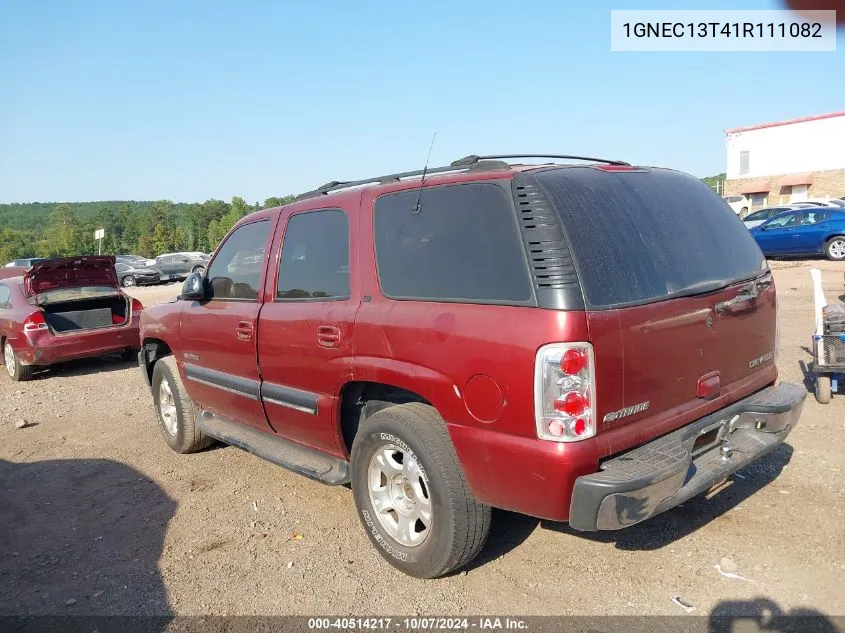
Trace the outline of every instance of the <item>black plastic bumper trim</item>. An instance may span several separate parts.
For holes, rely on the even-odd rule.
[[[807,393],[803,387],[789,383],[783,383],[765,389],[653,441],[609,459],[601,464],[599,472],[576,479],[571,502],[569,522],[572,528],[582,531],[615,530],[635,524],[671,508],[708,489],[734,472],[776,448],[797,424]],[[693,456],[695,439],[718,428],[718,442],[708,450]]]

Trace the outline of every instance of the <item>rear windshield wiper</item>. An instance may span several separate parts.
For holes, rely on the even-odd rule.
[[[663,299],[668,299],[685,297],[710,293],[727,287],[745,282],[748,282],[749,286],[741,290],[740,294],[752,290],[751,284],[753,284],[753,290],[755,298],[760,290],[772,284],[770,271],[767,269],[754,278],[738,279],[733,278],[716,280],[710,280],[696,283],[665,295]]]
[[[770,272],[766,271],[761,275],[754,279],[741,289],[737,295],[732,299],[717,303],[714,308],[717,313],[721,314],[725,312],[730,308],[741,303],[751,301],[757,298],[762,290],[771,286],[773,282]]]

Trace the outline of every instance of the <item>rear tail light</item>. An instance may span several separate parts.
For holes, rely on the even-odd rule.
[[[43,313],[39,311],[34,313],[25,319],[23,323],[23,328],[24,332],[34,332],[40,330],[45,330],[49,328],[45,320]]]
[[[138,299],[134,298],[132,300],[132,306],[131,308],[133,317],[139,317],[143,309],[142,303]]]
[[[536,354],[534,384],[536,425],[538,438],[546,440],[562,442],[578,441],[594,436],[596,431],[595,417],[594,370],[593,347],[588,343],[558,343],[542,346]]]

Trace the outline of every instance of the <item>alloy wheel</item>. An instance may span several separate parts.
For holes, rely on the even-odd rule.
[[[6,370],[9,376],[14,376],[16,369],[16,360],[13,349],[7,341],[4,345],[4,359]]]
[[[171,435],[176,436],[178,431],[178,424],[176,403],[170,386],[166,379],[162,379],[159,388],[159,408],[162,420],[166,429]]]
[[[429,490],[422,472],[415,458],[408,452],[393,444],[386,444],[379,447],[371,457],[368,472],[368,485],[369,497],[380,525],[392,538],[405,547],[416,547],[423,543],[429,535],[432,525],[432,504]]]
[[[832,241],[829,247],[829,251],[832,256],[836,259],[841,259],[845,258],[845,240],[839,239]]]

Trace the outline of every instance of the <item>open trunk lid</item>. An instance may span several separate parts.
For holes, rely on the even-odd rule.
[[[638,435],[665,431],[704,415],[773,381],[777,328],[775,288],[765,260],[757,244],[730,208],[707,186],[687,174],[662,169],[571,167],[540,171],[536,177],[560,219],[584,295],[590,339],[595,351],[597,432],[639,422]]]
[[[24,281],[24,288],[27,296],[36,298],[36,304],[38,296],[46,292],[73,288],[96,287],[112,287],[119,290],[118,279],[115,270],[115,258],[111,256],[82,256],[76,257],[49,259],[36,263],[23,275]]]

